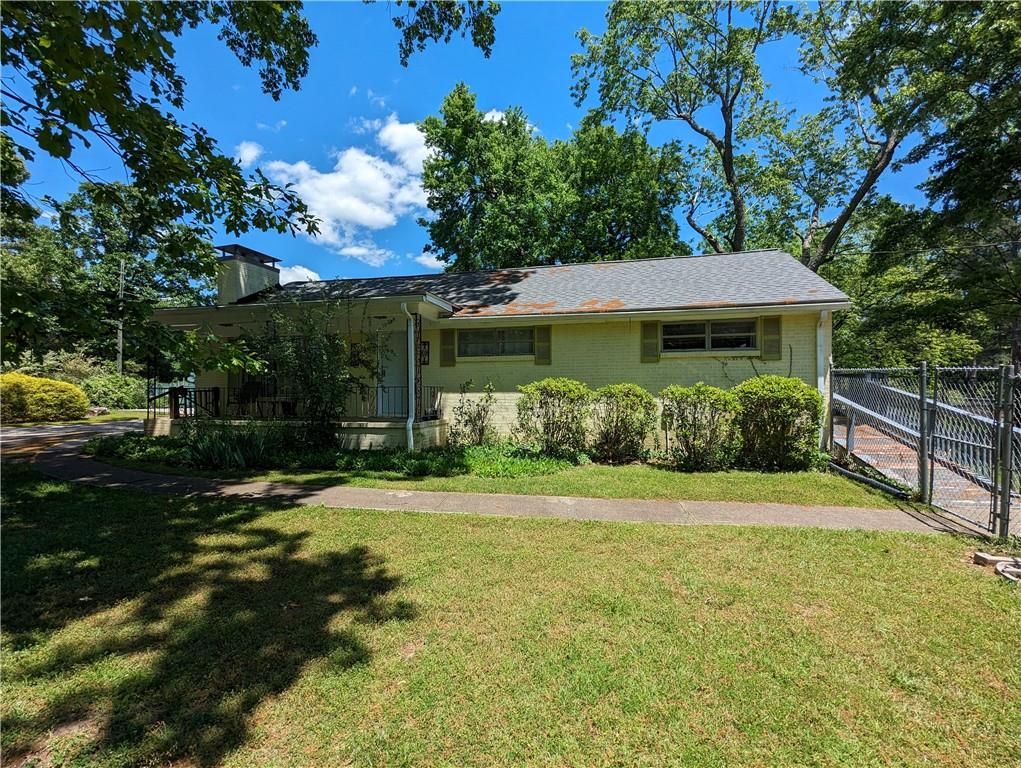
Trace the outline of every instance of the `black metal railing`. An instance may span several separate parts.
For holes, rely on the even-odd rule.
[[[199,416],[216,417],[221,416],[221,398],[219,388],[190,388],[178,386],[152,392],[147,399],[147,418],[154,418],[158,416],[167,416],[173,418],[186,418]]]
[[[253,382],[239,387],[201,388],[170,387],[150,394],[147,405],[147,417],[166,416],[174,418],[214,417],[267,420],[303,418],[302,399],[296,391]],[[404,386],[378,385],[351,392],[345,399],[342,417],[358,419],[407,419],[408,388]],[[422,388],[422,420],[432,420],[439,417],[442,387],[428,386]]]

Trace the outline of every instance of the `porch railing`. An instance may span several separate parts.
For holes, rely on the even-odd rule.
[[[148,399],[147,416],[151,418],[158,416],[177,418],[210,417],[257,419],[302,419],[301,398],[294,391],[261,386],[191,389],[176,387],[153,393]],[[352,419],[407,419],[407,386],[381,385],[347,395],[342,418]],[[438,418],[443,387],[428,386],[422,388],[422,419],[429,420]]]
[[[201,388],[172,387],[150,393],[147,399],[147,417],[168,416],[172,418],[186,418],[199,416],[216,417],[221,415],[220,389],[216,388]]]

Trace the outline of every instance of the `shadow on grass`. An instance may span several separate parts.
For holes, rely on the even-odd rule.
[[[57,686],[41,711],[30,716],[10,712],[5,720],[4,761],[11,764],[45,751],[45,734],[81,728],[92,736],[77,759],[137,764],[164,763],[182,759],[198,765],[213,765],[246,740],[251,713],[266,698],[287,691],[311,662],[340,673],[368,663],[373,653],[362,638],[364,625],[414,619],[416,607],[391,595],[402,580],[363,545],[314,555],[305,551],[306,532],[283,532],[258,521],[273,505],[188,501],[88,489],[44,480],[23,467],[4,466],[3,624],[8,650],[42,645],[6,664],[5,674],[13,685],[28,681],[42,686],[61,675],[76,675],[76,684]],[[138,659],[135,667],[115,674],[87,673],[87,664],[105,665],[109,657]],[[87,632],[78,622],[91,618]]]

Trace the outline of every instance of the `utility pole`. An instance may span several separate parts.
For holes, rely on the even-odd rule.
[[[125,265],[125,261],[122,255],[119,264],[118,305],[117,334],[117,374],[123,374],[124,318]]]

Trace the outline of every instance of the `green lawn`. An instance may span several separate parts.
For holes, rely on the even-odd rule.
[[[1021,753],[1021,671],[1016,643],[1021,633],[1021,591],[966,561],[974,542],[947,536],[767,528],[660,526],[333,510],[240,502],[186,500],[80,487],[43,479],[21,465],[5,465],[2,549],[2,735],[5,763],[27,758],[54,765],[398,766],[463,765],[1008,765]]]
[[[569,467],[549,474],[513,477],[482,477],[468,474],[445,476],[407,477],[397,472],[321,470],[305,471],[207,471],[104,457],[100,461],[153,472],[219,478],[257,480],[316,485],[343,485],[388,489],[511,494],[708,501],[730,501],[891,508],[904,504],[883,493],[834,474],[811,472],[789,473],[764,473],[740,471],[709,473],[687,473],[646,465],[611,466],[596,464]]]
[[[14,427],[56,425],[79,424],[87,424],[134,419],[144,419],[146,414],[145,409],[117,409],[111,410],[108,414],[86,418],[78,420],[51,422],[35,422],[13,423],[4,424],[5,427]]]

